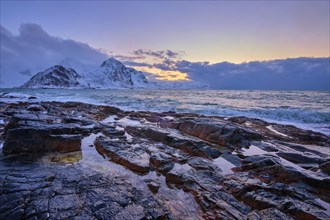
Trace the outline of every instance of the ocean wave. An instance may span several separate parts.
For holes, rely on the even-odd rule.
[[[256,116],[275,120],[280,121],[293,121],[305,123],[330,123],[330,113],[328,112],[323,112],[311,111],[303,109],[277,108],[279,109],[265,109],[251,110],[251,112],[247,112],[247,114],[256,115]]]
[[[303,128],[321,132],[326,134],[330,134],[330,96],[329,92],[277,91],[231,91],[221,90],[217,91],[213,90],[209,91],[193,90],[186,91],[156,90],[91,90],[39,89],[0,89],[1,97],[1,101],[12,101],[16,99],[18,101],[27,101],[30,96],[38,97],[37,101],[58,101],[62,102],[71,101],[75,101],[93,104],[114,106],[127,111],[149,111],[158,112],[171,111],[221,116],[225,117],[238,116],[243,116],[262,119],[267,121],[285,124],[291,124]]]

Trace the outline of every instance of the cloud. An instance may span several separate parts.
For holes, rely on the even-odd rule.
[[[117,54],[118,55],[113,55],[114,58],[124,61],[128,61],[141,60],[146,59],[146,56],[142,55],[129,56],[125,55],[121,55]]]
[[[178,59],[182,57],[183,53],[181,52],[177,52],[170,50],[164,50],[156,51],[141,49],[139,49],[134,51],[131,53],[137,56],[148,56],[160,59]]]
[[[175,61],[171,59],[166,58],[161,62],[163,63],[157,63],[153,64],[153,67],[163,70],[167,71],[170,70],[176,70],[176,61]]]
[[[181,59],[181,58],[184,53],[182,52],[177,52],[170,50],[164,50],[156,51],[140,49],[132,52],[133,56],[116,56],[120,59],[123,59],[125,64],[132,66],[139,67],[143,66],[144,67],[155,68],[166,71],[174,71],[176,62]],[[153,63],[139,62],[137,61],[142,59],[147,61],[149,57],[154,58],[157,60],[153,60]]]
[[[59,63],[63,60],[69,58],[77,59],[81,63],[87,65],[94,65],[98,66],[103,60],[107,59],[108,55],[103,51],[94,48],[84,43],[73,40],[56,37],[50,35],[38,25],[28,23],[30,24],[21,24],[18,35],[13,34],[3,26],[1,26],[0,40],[1,46],[1,57],[0,61],[1,67],[0,71],[1,75],[1,87],[7,87],[18,86],[28,80],[30,75],[43,70],[51,66]]]
[[[139,49],[133,52],[136,56],[146,56],[157,58],[155,63],[149,65],[145,62],[140,62],[137,60],[128,64],[145,72],[149,72],[155,75],[156,79],[163,80],[176,80],[178,79],[209,85],[210,88],[217,89],[263,89],[286,90],[329,90],[330,85],[329,81],[330,77],[330,62],[329,58],[292,58],[279,60],[263,61],[256,61],[238,64],[227,62],[222,62],[211,64],[208,62],[191,62],[187,60],[182,60],[182,53],[174,52],[170,50],[155,51]],[[138,68],[140,67],[148,67],[146,68]]]
[[[133,51],[130,55],[112,55],[116,58],[121,60],[124,64],[145,72],[150,72],[148,78],[154,80],[178,80],[182,83],[186,82],[207,85],[211,88],[216,89],[261,89],[316,90],[329,90],[330,66],[330,58],[293,58],[280,60],[264,61],[257,61],[239,64],[235,64],[227,62],[221,62],[213,64],[206,62],[191,62],[187,60],[182,60],[184,53],[171,50],[162,50],[156,51],[141,49]],[[78,62],[81,72],[86,67],[90,68],[99,66],[102,61],[108,58],[109,51],[101,49],[96,49],[84,43],[73,40],[56,37],[50,35],[37,24],[22,24],[19,29],[19,32],[16,36],[4,27],[0,25],[0,41],[1,45],[0,68],[0,87],[6,87],[19,86],[29,79],[32,75],[49,67],[56,64],[66,64],[68,67],[72,63]]]
[[[179,58],[183,55],[180,53],[169,50],[166,51],[166,56],[169,58]]]
[[[33,75],[29,69],[26,69],[19,72],[19,73],[23,75],[29,76],[29,77]]]
[[[207,62],[191,62],[184,60],[176,62],[175,67],[176,70],[182,72],[187,73],[189,78],[194,81],[210,84],[210,88],[219,89],[263,89],[286,90],[329,90],[330,68],[330,58],[290,58],[290,59],[266,61],[257,61],[239,64],[235,64],[226,62],[211,64]]]
[[[149,79],[153,79],[165,81],[172,81],[176,80],[189,81],[186,73],[183,73],[176,70],[176,62],[181,59],[184,54],[185,53],[181,51],[179,52],[167,49],[168,50],[162,50],[156,51],[143,49],[139,49],[131,52],[132,56],[128,56],[116,55],[115,57],[120,59],[126,65],[130,66],[139,70],[145,72],[149,73]]]
[[[129,66],[142,67],[146,67],[151,68],[154,66],[152,65],[147,63],[141,62],[127,61],[123,61],[123,64]]]

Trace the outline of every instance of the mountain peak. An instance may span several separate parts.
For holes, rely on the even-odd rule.
[[[29,88],[60,88],[79,87],[80,85],[80,81],[81,77],[75,70],[70,68],[66,68],[60,65],[55,65],[45,70],[38,73],[29,80],[29,81],[22,85],[22,87]]]
[[[79,62],[75,62],[74,60],[64,60],[61,64],[63,65],[55,65],[43,71],[38,73],[32,77],[29,81],[25,83],[22,87],[29,88],[58,88],[83,87],[90,88],[88,87],[103,88],[146,88],[148,85],[148,81],[142,72],[136,70],[132,68],[127,67],[119,61],[114,58],[109,58],[103,62],[99,68],[94,71],[87,74],[80,75],[72,68],[65,68],[68,67],[75,67],[75,69],[78,64],[79,73],[83,68],[79,66]]]
[[[112,57],[104,61],[103,62],[101,65],[101,67],[105,67],[117,65],[117,66],[119,65],[124,66],[121,62]]]
[[[61,71],[65,71],[66,69],[66,68],[61,65],[55,65],[45,70],[46,71],[51,70],[49,71],[57,70]],[[67,69],[68,71],[70,68]]]
[[[97,83],[103,87],[115,87],[113,88],[120,87],[128,88],[137,87],[146,87],[148,84],[148,82],[144,75],[140,72],[132,68],[126,67],[124,64],[112,57],[103,62],[99,68],[97,69],[96,74],[98,77],[98,81]]]

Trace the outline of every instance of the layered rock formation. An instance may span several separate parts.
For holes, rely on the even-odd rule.
[[[210,117],[191,114],[136,112],[124,112],[117,108],[77,103],[68,103],[46,102],[44,103],[28,103],[0,104],[1,137],[3,142],[3,153],[0,157],[0,219],[207,219],[329,219],[330,185],[329,169],[330,159],[330,137],[321,134],[288,126],[268,123],[260,120],[241,117],[228,118]]]

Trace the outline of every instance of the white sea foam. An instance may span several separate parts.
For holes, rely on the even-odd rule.
[[[275,133],[281,136],[287,137],[289,136],[275,130],[272,125],[269,126],[266,127],[266,128]]]
[[[209,115],[216,115],[225,117],[238,116],[243,116],[262,119],[271,122],[292,125],[305,129],[321,132],[330,136],[330,92],[293,91],[261,91],[217,90],[144,90],[110,90],[104,89],[100,90],[86,89],[0,89],[0,101],[6,102],[21,101],[57,101],[61,102],[72,101],[101,105],[110,105],[128,111],[148,111],[159,112],[170,111],[194,113]],[[39,98],[36,100],[29,100],[30,95]]]

